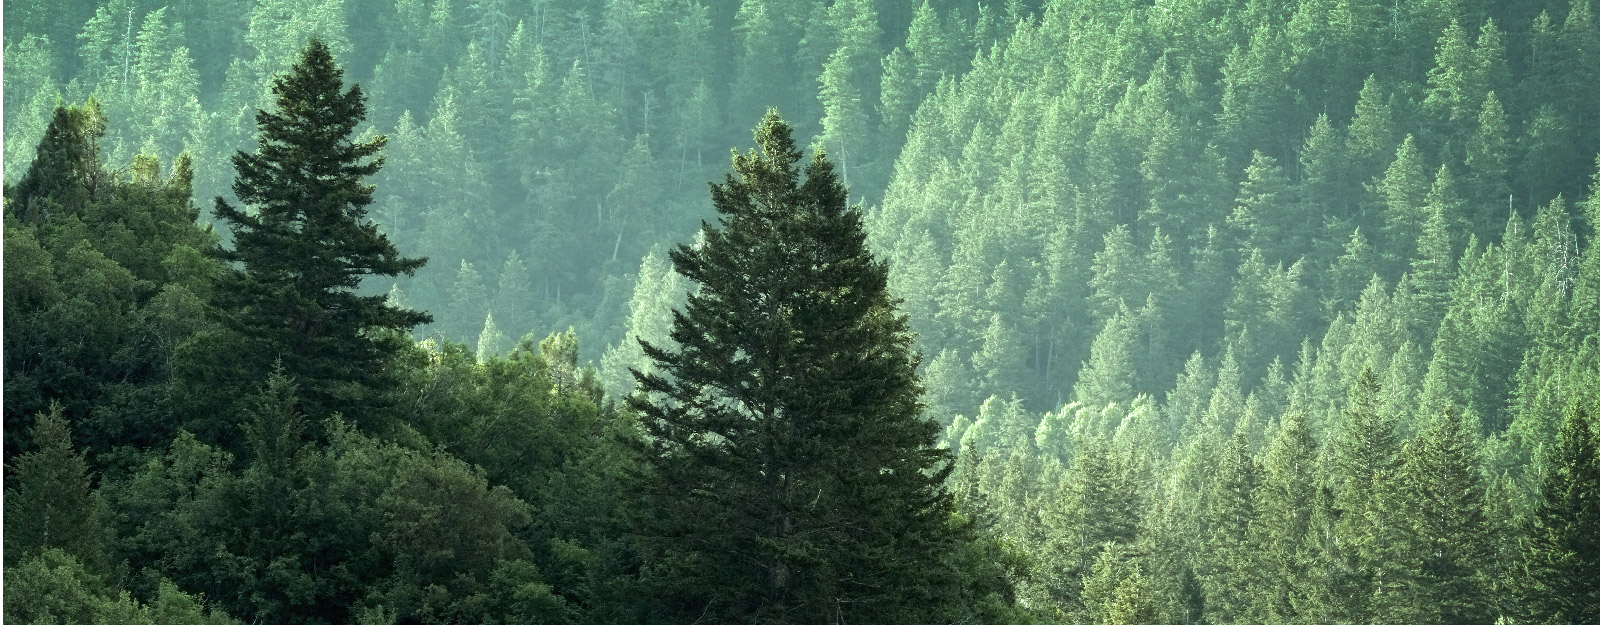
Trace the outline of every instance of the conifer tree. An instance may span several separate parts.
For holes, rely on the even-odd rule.
[[[1113,544],[1126,545],[1134,540],[1143,503],[1137,485],[1129,479],[1125,457],[1115,451],[1102,433],[1097,431],[1080,431],[1075,438],[1072,463],[1065,477],[1059,482],[1054,503],[1041,512],[1046,537],[1036,547],[1036,556],[1041,565],[1036,574],[1037,579],[1060,604],[1073,605],[1090,593],[1083,585],[1099,555]]]
[[[1131,313],[1123,305],[1118,313],[1109,319],[1092,344],[1089,357],[1083,364],[1073,391],[1074,400],[1097,409],[1111,402],[1126,403],[1132,400],[1137,384],[1133,350],[1137,336]]]
[[[1511,191],[1509,180],[1511,149],[1508,123],[1505,111],[1495,92],[1491,91],[1486,95],[1477,118],[1477,128],[1467,140],[1465,153],[1467,216],[1470,232],[1484,241],[1502,225],[1506,200]]]
[[[1335,520],[1331,529],[1334,538],[1324,556],[1331,564],[1321,582],[1317,610],[1338,618],[1360,622],[1373,618],[1372,601],[1379,580],[1375,570],[1384,525],[1390,521],[1380,506],[1384,495],[1394,496],[1389,489],[1397,463],[1400,447],[1394,419],[1383,403],[1383,389],[1376,374],[1369,365],[1363,369],[1349,393],[1342,430],[1332,444]]]
[[[47,549],[60,549],[96,569],[106,565],[101,532],[96,517],[96,499],[91,490],[90,477],[83,452],[73,450],[70,429],[60,405],[56,404],[37,419],[30,432],[34,441],[35,451],[20,455],[8,472],[16,487],[6,489],[6,510],[11,518],[4,528],[5,563],[8,568]]]
[[[1430,187],[1421,157],[1413,137],[1407,136],[1382,178],[1375,180],[1369,188],[1377,197],[1381,206],[1383,239],[1380,250],[1390,277],[1398,277],[1402,269],[1413,255],[1426,217],[1423,206]]]
[[[1250,452],[1248,440],[1244,428],[1238,428],[1220,460],[1214,479],[1210,485],[1208,513],[1210,529],[1207,560],[1200,577],[1207,592],[1207,620],[1218,625],[1261,622],[1259,609],[1266,604],[1258,596],[1264,585],[1261,555],[1252,542],[1251,528],[1258,522],[1255,495],[1260,479],[1260,470]]]
[[[1347,130],[1347,151],[1352,167],[1352,179],[1362,181],[1382,173],[1384,166],[1392,156],[1396,141],[1393,114],[1375,77],[1369,76],[1361,88],[1358,102]]]
[[[1242,249],[1261,249],[1268,262],[1293,262],[1295,252],[1304,248],[1300,240],[1306,229],[1304,223],[1296,223],[1291,212],[1296,203],[1288,196],[1289,185],[1275,159],[1256,151],[1245,171],[1245,179],[1241,184],[1233,213],[1228,218],[1228,222],[1236,231]]]
[[[1431,340],[1448,307],[1451,284],[1455,275],[1455,242],[1458,238],[1463,203],[1456,194],[1452,175],[1446,166],[1441,166],[1425,202],[1426,219],[1422,225],[1421,234],[1416,243],[1416,255],[1410,259],[1412,285],[1416,288],[1418,309],[1412,317],[1413,331],[1426,342]]]
[[[42,222],[53,213],[81,211],[86,204],[106,192],[111,182],[111,177],[100,162],[99,143],[106,132],[106,122],[99,104],[92,99],[81,106],[58,106],[37,148],[35,158],[14,188],[7,188],[7,203],[18,216],[35,223]]]
[[[412,275],[427,259],[405,258],[366,215],[375,188],[362,180],[380,169],[383,137],[357,141],[350,136],[365,115],[365,98],[358,85],[343,91],[342,73],[326,43],[313,39],[290,72],[272,81],[276,111],[258,111],[259,145],[254,153],[239,152],[232,160],[239,174],[233,188],[242,207],[217,199],[214,213],[231,227],[234,246],[219,255],[234,264],[217,291],[226,320],[249,344],[235,357],[230,383],[259,384],[277,362],[303,386],[301,400],[308,415],[338,410],[360,420],[376,391],[386,386],[382,364],[397,348],[375,332],[386,330],[405,331],[432,319],[428,314],[389,306],[383,294],[363,295],[356,292],[365,276]]]
[[[1307,421],[1300,409],[1292,409],[1284,415],[1276,433],[1263,458],[1261,480],[1254,498],[1259,522],[1251,528],[1254,538],[1266,547],[1262,556],[1265,574],[1274,581],[1262,598],[1262,613],[1272,622],[1287,622],[1308,606],[1307,600],[1313,539],[1308,533],[1312,528],[1312,517],[1317,501],[1318,448]]]
[[[939,425],[923,417],[907,322],[887,291],[887,267],[867,250],[859,209],[850,207],[830,161],[820,152],[802,170],[790,127],[771,110],[755,130],[760,150],[736,155],[726,181],[710,187],[720,224],[703,226],[704,243],[670,252],[676,272],[701,285],[675,317],[671,336],[679,349],[643,346],[662,374],[636,374],[643,392],[631,400],[651,438],[644,457],[652,468],[647,497],[660,511],[640,526],[657,618],[667,621],[842,622],[932,622],[958,594],[946,556],[966,538],[947,523],[953,504],[941,485],[949,471],[948,451],[934,446]]]
[[[1394,508],[1402,512],[1395,521],[1385,565],[1403,582],[1385,601],[1396,611],[1413,611],[1417,622],[1470,625],[1493,622],[1486,575],[1493,547],[1485,509],[1485,489],[1480,472],[1475,421],[1452,406],[1433,419],[1419,439],[1409,442],[1397,479]]]
[[[1593,623],[1600,619],[1600,440],[1589,408],[1574,400],[1569,405],[1555,445],[1546,458],[1540,497],[1531,518],[1524,547],[1526,562],[1518,595],[1531,623]]]
[[[1438,38],[1434,67],[1428,73],[1426,95],[1421,107],[1432,117],[1431,121],[1437,130],[1436,136],[1427,137],[1436,147],[1453,143],[1456,150],[1461,149],[1459,138],[1476,108],[1482,101],[1487,87],[1481,79],[1481,73],[1474,70],[1478,61],[1470,48],[1467,32],[1458,22],[1453,20]]]

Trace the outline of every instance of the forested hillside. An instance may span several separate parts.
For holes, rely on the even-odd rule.
[[[704,182],[721,173],[729,147],[748,140],[749,127],[772,105],[794,120],[803,143],[825,141],[840,159],[842,173],[858,198],[881,195],[911,113],[941,77],[962,73],[975,52],[998,40],[1006,15],[966,0],[940,5],[798,2],[703,3],[675,0],[577,2],[372,0],[23,2],[6,3],[6,179],[14,183],[28,165],[58,97],[74,103],[93,96],[108,113],[104,151],[110,163],[125,163],[138,153],[168,160],[185,151],[194,159],[196,197],[204,199],[231,191],[230,154],[251,144],[254,111],[267,105],[266,78],[287,68],[302,41],[313,35],[326,39],[372,100],[363,132],[390,136],[373,216],[402,247],[431,260],[417,278],[398,281],[407,302],[434,312],[439,321],[423,330],[452,340],[476,341],[489,314],[508,337],[575,326],[595,339],[585,355],[598,356],[600,341],[619,342],[632,275],[645,251],[691,236],[700,219],[709,217]],[[882,61],[896,48],[891,76]]]
[[[1407,623],[1590,623],[1600,619],[1600,64],[1600,19],[1591,0],[1009,0],[178,0],[6,1],[4,31],[6,618],[19,622],[570,623],[664,622]]]

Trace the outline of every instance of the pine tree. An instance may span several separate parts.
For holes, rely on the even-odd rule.
[[[1504,216],[1502,211],[1511,192],[1508,178],[1510,170],[1509,162],[1512,150],[1506,113],[1494,91],[1486,95],[1477,118],[1477,128],[1467,141],[1465,154],[1467,215],[1470,232],[1485,241],[1501,227]]]
[[[527,312],[535,305],[531,291],[532,276],[526,264],[514,249],[507,256],[499,272],[498,283],[492,302],[492,312],[498,314],[501,326],[509,332],[508,338],[515,339],[532,330],[533,320]]]
[[[1380,248],[1390,277],[1397,278],[1405,265],[1413,255],[1426,217],[1423,207],[1429,184],[1420,153],[1413,137],[1407,136],[1382,178],[1375,181],[1369,188],[1376,196],[1381,207],[1383,239]]]
[[[1347,131],[1347,150],[1352,166],[1352,179],[1358,181],[1366,180],[1383,172],[1384,165],[1392,156],[1396,141],[1393,114],[1375,77],[1369,75],[1361,89],[1359,99]]]
[[[978,373],[980,394],[1001,394],[1015,391],[1024,380],[1024,355],[1020,336],[1015,328],[1000,313],[992,315],[991,321],[982,338],[982,346],[972,355],[972,370]]]
[[[1524,550],[1526,560],[1518,595],[1531,623],[1593,623],[1600,619],[1600,440],[1590,408],[1575,400],[1570,402],[1556,442],[1546,458],[1540,497],[1530,520]]]
[[[830,161],[819,152],[803,170],[789,126],[772,110],[755,130],[760,152],[736,154],[725,182],[710,187],[720,226],[703,226],[704,244],[679,247],[670,254],[677,273],[701,285],[674,320],[675,350],[644,346],[663,374],[636,374],[644,393],[631,400],[651,438],[644,457],[653,469],[647,496],[660,512],[640,527],[651,583],[662,603],[652,604],[657,619],[808,623],[823,618],[853,622],[919,622],[933,620],[957,594],[946,556],[966,538],[947,524],[952,501],[941,485],[949,471],[948,451],[935,447],[938,425],[922,417],[910,335],[886,288],[888,268],[867,251],[859,208],[849,208]]]
[[[486,313],[490,300],[486,282],[481,274],[471,262],[463,259],[460,263],[456,273],[446,292],[448,298],[445,310],[447,317],[440,325],[445,338],[456,341],[469,341],[482,326],[477,323],[479,316]]]
[[[1072,606],[1091,591],[1083,586],[1100,554],[1114,544],[1126,545],[1135,539],[1143,502],[1137,485],[1129,479],[1125,458],[1113,449],[1101,432],[1079,432],[1075,439],[1072,462],[1064,479],[1059,482],[1054,503],[1041,512],[1046,537],[1036,547],[1036,558],[1042,565],[1035,574],[1038,580],[1060,604]]]
[[[1424,342],[1430,342],[1448,307],[1451,284],[1455,276],[1455,241],[1459,239],[1460,223],[1463,203],[1456,194],[1454,180],[1448,168],[1441,165],[1423,208],[1427,216],[1422,228],[1415,255],[1410,261],[1412,284],[1417,290],[1418,309],[1411,319],[1413,332]]]
[[[1328,272],[1325,299],[1323,303],[1325,315],[1331,319],[1341,312],[1353,311],[1366,285],[1370,283],[1379,270],[1379,261],[1375,251],[1361,231],[1352,232],[1344,247],[1343,253],[1334,261]]]
[[[836,150],[842,167],[843,183],[849,185],[851,166],[855,165],[859,171],[861,165],[872,158],[870,150],[874,143],[872,136],[873,125],[867,111],[871,104],[859,87],[856,74],[852,71],[853,51],[842,47],[830,56],[819,79],[821,87],[819,98],[823,111],[821,140],[828,149]]]
[[[1200,578],[1207,592],[1207,620],[1218,625],[1261,622],[1260,608],[1266,604],[1258,596],[1265,584],[1259,550],[1252,542],[1252,526],[1258,522],[1255,495],[1260,479],[1260,469],[1251,453],[1244,428],[1238,428],[1221,459],[1209,492],[1210,505],[1207,510],[1211,532],[1207,542],[1208,551]]]
[[[1245,179],[1241,184],[1233,213],[1228,217],[1228,222],[1235,230],[1242,249],[1260,249],[1268,262],[1292,262],[1304,246],[1302,239],[1306,229],[1304,223],[1297,223],[1292,212],[1297,203],[1289,196],[1289,183],[1275,159],[1256,151],[1245,171]]]
[[[881,81],[879,111],[882,121],[880,139],[889,145],[903,146],[912,113],[924,94],[918,92],[916,82],[916,68],[909,54],[897,46],[882,60],[883,71]]]
[[[1337,618],[1361,622],[1373,618],[1372,601],[1379,583],[1380,541],[1385,525],[1390,522],[1380,505],[1385,495],[1394,496],[1389,489],[1397,465],[1400,448],[1394,418],[1384,405],[1382,388],[1377,376],[1370,367],[1365,367],[1349,392],[1342,430],[1332,444],[1335,520],[1331,529],[1334,539],[1324,556],[1331,564],[1321,583],[1318,610]]]
[[[917,91],[913,101],[919,101],[934,88],[942,76],[957,71],[955,42],[949,40],[943,23],[936,10],[927,0],[923,0],[915,10],[907,32],[905,46],[915,65],[917,78]]]
[[[1288,622],[1308,606],[1307,595],[1310,591],[1311,551],[1315,538],[1309,534],[1317,498],[1318,448],[1307,421],[1300,409],[1292,409],[1284,415],[1276,433],[1263,458],[1261,480],[1254,498],[1259,520],[1251,529],[1257,543],[1266,546],[1262,557],[1266,575],[1275,581],[1263,598],[1262,613],[1272,622]]]
[[[1396,487],[1399,494],[1393,507],[1403,513],[1395,520],[1389,547],[1393,556],[1385,561],[1403,582],[1387,601],[1398,610],[1416,610],[1417,622],[1469,625],[1491,623],[1494,617],[1489,601],[1487,572],[1494,549],[1486,516],[1485,491],[1477,454],[1481,444],[1476,435],[1477,424],[1453,406],[1434,418],[1419,439],[1407,444]]]
[[[1434,147],[1451,146],[1459,155],[1461,135],[1467,127],[1466,121],[1470,119],[1485,95],[1487,88],[1475,67],[1477,60],[1469,46],[1469,38],[1465,29],[1453,19],[1438,39],[1434,68],[1428,71],[1426,94],[1421,106],[1431,117],[1434,132],[1426,137]]]
[[[100,152],[99,144],[106,131],[106,122],[99,104],[92,99],[82,106],[58,106],[37,148],[36,156],[14,188],[7,188],[7,205],[21,218],[39,224],[52,214],[81,212],[88,203],[107,193],[112,182],[111,177],[99,160]]]
[[[476,360],[480,363],[485,363],[504,354],[509,341],[504,333],[500,331],[494,320],[493,312],[486,314],[485,322],[476,342]]]
[[[1073,388],[1074,401],[1097,408],[1113,402],[1125,405],[1132,400],[1137,383],[1133,351],[1137,337],[1133,319],[1126,307],[1121,307],[1120,311],[1108,320],[1093,342],[1088,360],[1081,367],[1077,381]]]
[[[14,481],[15,486],[6,491],[6,508],[11,519],[4,529],[5,556],[7,569],[26,558],[38,555],[48,549],[60,549],[96,569],[102,569],[106,564],[100,527],[97,522],[97,499],[91,491],[90,476],[83,452],[73,450],[70,429],[60,405],[56,404],[38,418],[31,429],[35,450],[15,458],[8,481]]]
[[[235,246],[219,255],[234,264],[218,290],[219,304],[229,322],[250,344],[245,352],[233,355],[233,384],[258,384],[277,362],[302,385],[302,401],[309,415],[338,410],[357,419],[371,413],[375,392],[387,386],[383,365],[397,347],[375,331],[406,330],[432,320],[428,314],[388,306],[383,295],[358,295],[363,277],[412,275],[427,259],[405,258],[366,216],[375,189],[361,180],[380,169],[383,137],[353,142],[351,134],[364,117],[365,99],[358,85],[342,91],[342,73],[326,44],[312,39],[289,74],[273,79],[276,111],[259,111],[256,117],[261,132],[256,152],[235,154],[233,162],[238,174],[233,190],[244,205],[237,207],[218,197],[215,215],[230,225]]]

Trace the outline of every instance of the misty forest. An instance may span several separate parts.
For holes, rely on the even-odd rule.
[[[4,0],[4,619],[21,624],[551,624],[1596,625],[1600,613],[1600,2],[1578,0]]]

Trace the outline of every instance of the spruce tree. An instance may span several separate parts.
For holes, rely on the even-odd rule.
[[[15,487],[6,489],[6,511],[11,513],[11,522],[6,525],[4,533],[5,561],[8,570],[26,558],[36,556],[47,549],[61,549],[98,571],[106,567],[102,531],[98,524],[97,499],[91,490],[90,475],[84,453],[73,449],[70,428],[60,404],[53,404],[48,412],[40,415],[30,431],[35,450],[17,457],[9,470]]]
[[[643,392],[630,400],[649,433],[647,497],[657,512],[637,526],[645,553],[645,581],[652,592],[649,608],[660,622],[932,622],[957,595],[947,557],[965,538],[950,527],[951,497],[941,486],[949,470],[948,451],[935,446],[939,425],[923,417],[910,333],[887,288],[887,266],[867,250],[860,209],[849,207],[831,162],[819,152],[801,170],[790,127],[772,110],[755,130],[760,150],[736,155],[725,182],[710,186],[720,223],[703,225],[703,244],[677,247],[670,255],[677,272],[701,285],[673,320],[674,349],[643,344],[661,373],[635,373]]]
[[[112,178],[99,160],[100,142],[106,132],[106,122],[100,106],[95,100],[91,99],[81,106],[57,106],[36,151],[36,156],[16,185],[6,189],[7,203],[19,218],[32,223],[42,223],[55,212],[77,213],[109,189]]]
[[[1259,521],[1250,528],[1257,542],[1264,547],[1262,555],[1264,574],[1275,581],[1265,592],[1263,609],[1268,619],[1277,622],[1290,621],[1307,607],[1315,539],[1312,518],[1317,501],[1318,457],[1319,449],[1304,414],[1299,409],[1292,409],[1283,415],[1275,436],[1266,449],[1262,463],[1261,479],[1254,497]]]
[[[1531,623],[1592,623],[1600,621],[1600,448],[1600,441],[1589,408],[1574,400],[1569,405],[1556,442],[1546,458],[1540,498],[1532,514],[1524,543],[1525,567],[1518,595]]]
[[[1477,421],[1451,406],[1432,420],[1419,438],[1408,444],[1396,479],[1399,496],[1392,505],[1402,517],[1394,519],[1386,551],[1395,555],[1384,562],[1399,584],[1387,599],[1395,612],[1413,611],[1410,623],[1483,624],[1494,621],[1488,590],[1487,570],[1494,546],[1485,510],[1485,489],[1478,462]]]
[[[1252,527],[1259,523],[1255,492],[1260,482],[1260,468],[1251,454],[1244,428],[1238,428],[1220,459],[1208,494],[1209,504],[1206,514],[1211,531],[1206,544],[1206,557],[1199,575],[1208,597],[1206,621],[1219,625],[1261,622],[1268,600],[1262,596],[1267,585],[1263,570],[1264,562],[1258,546],[1252,544]]]
[[[276,111],[258,111],[259,145],[254,153],[238,152],[232,159],[238,175],[233,187],[241,207],[217,197],[215,215],[230,225],[234,249],[220,251],[221,258],[234,264],[217,291],[226,320],[245,340],[244,350],[230,355],[233,383],[260,384],[277,361],[301,385],[303,409],[308,414],[338,411],[360,418],[385,383],[383,363],[398,349],[381,331],[405,331],[432,320],[429,315],[388,305],[384,294],[363,295],[357,291],[364,276],[412,275],[427,259],[405,258],[366,215],[375,188],[362,180],[379,170],[384,137],[355,141],[350,135],[365,116],[365,99],[358,85],[342,90],[342,74],[326,44],[312,39],[288,74],[272,80]]]

